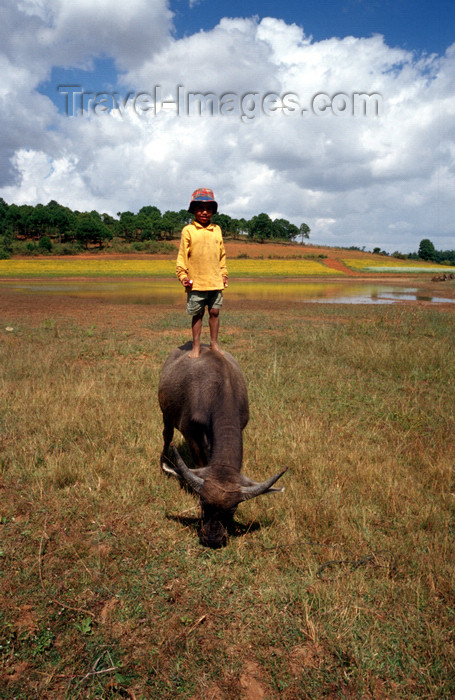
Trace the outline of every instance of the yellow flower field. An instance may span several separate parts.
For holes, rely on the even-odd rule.
[[[160,277],[175,276],[175,261],[171,260],[136,259],[128,260],[103,258],[99,259],[73,258],[64,260],[48,258],[44,258],[27,260],[0,260],[0,278],[53,277]],[[228,261],[229,274],[234,277],[295,277],[311,275],[332,275],[338,273],[318,262],[309,260],[275,260],[236,259]]]
[[[99,259],[76,258],[64,259],[41,258],[28,260],[0,260],[0,277],[114,277],[147,276],[166,276],[175,273],[175,263],[167,260],[149,260],[145,259],[127,260],[103,258]]]
[[[244,276],[249,277],[262,277],[275,276],[296,277],[310,275],[337,275],[336,271],[327,267],[321,263],[311,260],[287,260],[235,259],[233,260],[228,260],[228,267],[230,275],[238,277]]]

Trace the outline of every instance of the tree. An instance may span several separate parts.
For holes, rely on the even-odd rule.
[[[444,251],[436,251],[437,258],[435,259],[442,264],[446,264],[453,265],[455,264],[455,250],[448,250]]]
[[[118,229],[118,222],[115,218],[110,215],[106,213],[102,213],[104,214],[101,214],[101,218],[102,222],[106,225],[111,232],[113,236],[117,235]]]
[[[155,232],[156,228],[153,224],[154,221],[156,225],[156,223],[160,220],[158,219],[151,220],[142,210],[136,215],[135,220],[136,230],[139,236],[142,241],[147,240],[155,239],[156,237]]]
[[[298,234],[301,238],[301,242],[303,245],[303,240],[304,238],[309,239],[311,230],[309,226],[305,223],[302,223],[299,228],[299,234]]]
[[[54,200],[52,200],[45,206],[48,213],[48,221],[54,235],[58,237],[58,243],[60,244],[62,240],[67,240],[72,237],[70,231],[75,229],[76,222],[76,218],[73,212],[68,207],[64,207]]]
[[[232,232],[233,228],[232,224],[232,220],[230,216],[225,214],[217,214],[212,217],[211,221],[222,229],[223,234],[227,234]]]
[[[291,241],[294,238],[299,234],[299,229],[295,225],[291,223],[288,220],[280,218],[282,219],[275,219],[272,223],[272,238],[282,239]]]
[[[142,206],[138,213],[139,214],[144,214],[149,218],[153,218],[160,219],[161,217],[161,213],[158,207],[151,205]]]
[[[40,249],[40,252],[45,252],[50,253],[52,249],[52,242],[49,236],[45,235],[45,236],[41,237],[38,244],[38,248]]]
[[[273,233],[273,223],[269,216],[265,213],[261,213],[250,220],[248,228],[248,233],[249,237],[258,239],[262,242],[266,239],[271,238]]]
[[[11,224],[7,220],[8,204],[0,196],[0,236],[3,239],[10,236],[11,228]],[[0,247],[4,247],[4,242],[0,241]]]
[[[6,218],[7,205],[1,197],[0,200],[0,259],[9,259],[11,256],[11,245],[12,239],[10,227],[7,225]],[[2,207],[4,203],[6,208]]]
[[[23,205],[19,206],[11,203],[6,213],[6,222],[11,225],[11,228],[14,235],[18,235],[26,237],[28,235],[30,228],[30,216],[33,211],[33,207],[29,205]]]
[[[236,219],[237,231],[239,234],[243,235],[247,235],[249,230],[249,222],[243,217],[239,219]]]
[[[178,213],[180,224],[180,228],[190,223],[193,219],[193,215],[185,209],[181,209]]]
[[[129,211],[119,212],[118,215],[120,219],[119,224],[119,230],[120,236],[124,237],[126,240],[130,240],[134,239],[136,231],[136,227],[135,216],[133,212]]]
[[[161,228],[162,220],[161,213],[158,207],[150,205],[142,207],[139,211],[137,217],[145,216],[145,224],[142,228],[142,233],[141,237],[143,240],[147,239],[156,238],[161,232]]]
[[[87,250],[89,242],[98,244],[100,248],[103,246],[104,241],[112,238],[112,233],[108,228],[101,220],[100,216],[97,212],[93,211],[89,213],[83,213],[79,215],[78,222],[76,228],[76,238]]]
[[[49,230],[51,226],[51,219],[48,211],[45,206],[39,203],[33,209],[28,219],[30,227],[32,231],[35,236],[39,235],[40,236]]]
[[[174,234],[182,228],[182,219],[185,214],[185,221],[190,216],[189,213],[184,210],[177,212],[168,210],[163,214],[161,222],[162,230],[166,234],[166,238],[172,238]]]
[[[432,242],[428,239],[422,239],[419,246],[418,254],[420,259],[430,261],[434,261],[436,258],[436,251],[434,246]]]

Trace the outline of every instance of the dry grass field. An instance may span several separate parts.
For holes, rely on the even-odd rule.
[[[162,423],[156,395],[160,369],[169,351],[189,339],[189,322],[181,306],[112,305],[101,301],[20,296],[4,291],[0,301],[0,533],[0,694],[2,698],[180,698],[195,700],[330,698],[446,698],[454,696],[454,538],[455,320],[453,309],[414,305],[368,306],[232,302],[222,312],[221,344],[239,360],[249,387],[251,418],[244,434],[244,472],[260,480],[288,464],[284,493],[255,499],[238,507],[235,533],[224,550],[203,549],[197,538],[197,501],[159,471]]]

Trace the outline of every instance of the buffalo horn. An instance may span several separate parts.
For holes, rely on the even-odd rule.
[[[241,502],[263,494],[277,492],[283,492],[285,488],[272,488],[273,484],[287,471],[287,467],[283,469],[283,470],[262,483],[255,482],[249,479],[243,478],[248,481],[248,485],[241,485],[240,491],[242,495]]]
[[[182,479],[199,495],[204,484],[204,479],[197,475],[191,470],[187,466],[181,457],[177,449],[172,445],[173,452],[176,463],[169,467],[169,465],[163,465],[163,469],[168,473],[172,473]]]

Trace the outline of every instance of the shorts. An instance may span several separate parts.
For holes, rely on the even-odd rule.
[[[221,290],[215,290],[211,291],[191,291],[187,292],[187,306],[186,310],[188,315],[193,316],[203,312],[207,305],[209,310],[211,309],[221,309],[223,302],[223,294]]]

